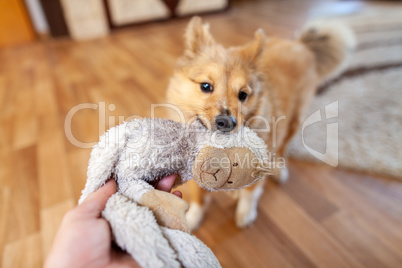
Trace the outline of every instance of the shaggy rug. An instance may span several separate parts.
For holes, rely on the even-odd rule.
[[[402,6],[365,11],[361,13],[342,17],[337,19],[346,23],[354,30],[358,43],[356,51],[352,57],[346,70],[337,77],[329,81],[320,88],[307,114],[307,118],[304,124],[304,129],[298,133],[290,145],[289,152],[291,157],[301,159],[322,162],[335,166],[393,177],[402,179]]]

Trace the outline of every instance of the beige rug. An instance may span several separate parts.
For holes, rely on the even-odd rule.
[[[290,156],[295,158],[321,162],[345,168],[384,175],[402,179],[402,6],[366,11],[360,14],[351,15],[340,18],[354,29],[358,42],[357,50],[351,59],[347,69],[339,76],[320,88],[319,93],[314,100],[308,113],[308,119],[303,132],[303,140],[301,131],[294,139],[290,147]]]

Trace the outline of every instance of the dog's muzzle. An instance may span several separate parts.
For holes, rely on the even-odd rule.
[[[219,115],[215,117],[215,124],[217,128],[217,129],[223,132],[229,132],[235,129],[236,125],[237,125],[235,117],[223,115]]]

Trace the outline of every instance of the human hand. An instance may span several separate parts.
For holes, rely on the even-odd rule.
[[[106,203],[110,196],[116,192],[116,183],[114,179],[111,179],[101,188],[89,196],[83,203],[69,211],[64,217],[55,239],[50,253],[45,263],[45,268],[80,267],[140,267],[131,257],[131,256],[112,246],[112,234],[108,222],[101,217],[101,213],[105,207]],[[171,175],[162,179],[157,183],[156,188],[160,190],[170,192],[177,175]],[[175,196],[181,197],[180,191],[174,191]]]

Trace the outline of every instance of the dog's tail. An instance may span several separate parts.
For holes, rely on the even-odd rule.
[[[126,142],[126,130],[127,122],[112,128],[101,137],[99,143],[93,147],[90,158],[87,173],[87,181],[85,187],[79,200],[79,205],[93,192],[105,184],[114,172],[115,166],[119,158],[120,152],[124,147]]]
[[[314,54],[316,58],[316,64],[317,74],[319,75],[320,81],[325,81],[340,73],[346,64],[349,57],[355,48],[356,42],[354,34],[350,28],[343,24],[338,22],[318,20],[309,23],[304,27],[298,39],[307,46]]]

